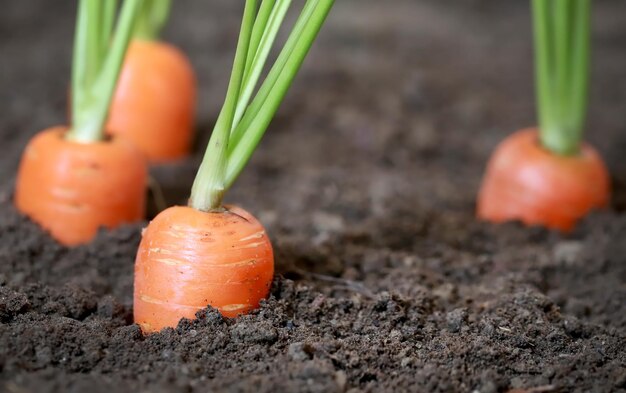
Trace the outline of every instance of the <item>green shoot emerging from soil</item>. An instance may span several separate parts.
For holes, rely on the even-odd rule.
[[[590,22],[590,0],[532,0],[535,44],[535,67],[540,136],[542,146],[559,155],[576,155],[579,151],[586,114],[589,72]]]
[[[158,39],[160,33],[167,21],[169,17],[171,6],[171,0],[144,0],[144,2],[139,13],[133,34],[134,38],[149,40],[153,40]]]
[[[68,139],[84,143],[96,142],[104,139],[104,127],[121,68],[137,16],[142,6],[143,0],[125,0],[121,9],[116,28],[114,24],[117,7],[117,0],[79,0],[74,44],[72,71],[72,125],[67,135]]]
[[[189,203],[193,208],[204,211],[221,209],[222,199],[225,192],[233,183],[247,163],[279,107],[319,32],[335,0],[308,0],[277,59],[252,100],[252,96],[279,28],[290,5],[291,0],[263,0],[259,8],[257,0],[246,0],[244,14],[232,72],[225,101],[215,126],[205,155],[193,185]]]

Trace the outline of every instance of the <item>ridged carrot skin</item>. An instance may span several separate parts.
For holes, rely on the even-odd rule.
[[[150,162],[164,162],[181,158],[190,154],[193,133],[196,93],[196,82],[192,66],[184,54],[175,47],[164,42],[135,39],[130,44],[112,104],[106,129],[115,135],[122,135],[136,145],[146,156]]]
[[[166,327],[175,327],[182,318],[194,318],[196,312],[210,305],[216,308],[226,317],[234,317],[248,312],[258,307],[261,300],[267,297],[273,277],[274,265],[272,246],[262,225],[249,213],[239,207],[227,206],[225,212],[204,212],[188,207],[176,206],[164,210],[150,223],[144,232],[135,263],[134,318],[144,333],[156,332]]]
[[[610,182],[607,169],[599,154],[590,145],[584,144],[577,156],[562,156],[553,154],[540,146],[537,129],[526,129],[511,135],[498,146],[490,161],[478,196],[477,215],[481,219],[497,223],[512,220],[520,220],[528,225],[541,225],[566,232],[572,230],[577,221],[586,215],[592,210],[606,207],[610,198]]]
[[[56,127],[44,131],[36,135],[27,146],[22,157],[16,181],[15,204],[18,209],[50,232],[53,237],[63,244],[71,246],[88,242],[93,238],[101,226],[112,228],[124,223],[134,222],[143,219],[145,207],[145,190],[147,182],[147,165],[141,153],[131,144],[117,138],[108,141],[89,143],[78,143],[64,139],[67,127]]]

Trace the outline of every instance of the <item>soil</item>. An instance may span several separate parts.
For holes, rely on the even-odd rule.
[[[605,156],[614,178],[614,201],[609,210],[592,214],[569,236],[513,223],[497,226],[476,222],[473,215],[474,199],[486,160],[498,141],[514,130],[534,124],[530,30],[527,2],[474,0],[465,2],[340,0],[263,144],[227,199],[254,213],[267,227],[276,250],[277,275],[269,299],[254,314],[227,321],[210,308],[170,329],[144,338],[132,320],[132,278],[134,255],[144,223],[102,232],[91,245],[65,249],[13,208],[11,201],[15,169],[26,141],[39,130],[63,122],[75,2],[5,2],[0,17],[1,85],[0,156],[0,392],[103,392],[304,391],[317,392],[404,391],[427,392],[626,392],[626,196],[626,128],[623,117],[626,112],[626,2],[605,0],[594,2],[594,70],[588,138]],[[183,202],[222,98],[240,17],[239,2],[189,0],[176,5],[166,37],[191,55],[201,85],[197,151],[192,159],[152,169],[170,204]]]

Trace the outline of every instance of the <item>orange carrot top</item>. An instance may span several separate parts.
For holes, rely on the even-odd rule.
[[[206,153],[193,185],[188,207],[175,207],[165,210],[152,221],[143,236],[137,256],[135,269],[134,318],[144,332],[153,332],[168,326],[174,327],[182,317],[192,318],[198,310],[210,305],[218,309],[224,316],[233,317],[258,307],[260,301],[267,296],[273,275],[273,253],[266,232],[256,219],[241,208],[222,205],[223,196],[244,167],[270,123],[319,31],[333,4],[334,0],[308,0],[284,47],[259,90],[252,100],[254,90],[270,49],[290,4],[289,0],[264,0],[259,7],[256,0],[246,0],[244,14],[233,67],[225,101],[210,139]]]

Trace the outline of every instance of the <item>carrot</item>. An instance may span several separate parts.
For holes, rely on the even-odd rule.
[[[308,0],[283,49],[253,99],[252,95],[272,45],[290,4],[290,0],[264,0],[258,8],[257,0],[246,0],[242,26],[226,98],[212,134],[204,157],[193,185],[188,207],[172,207],[160,213],[148,226],[143,235],[135,264],[134,318],[144,333],[156,332],[165,327],[175,327],[181,318],[193,318],[197,311],[209,305],[215,307],[226,317],[235,317],[257,308],[261,300],[268,295],[274,271],[273,254],[271,244],[261,224],[251,215],[239,207],[223,206],[222,199],[251,156],[285,96],[333,4],[333,0]]]
[[[17,208],[47,229],[60,242],[67,245],[75,245],[87,242],[93,238],[100,226],[112,228],[124,223],[142,220],[144,212],[144,196],[147,173],[144,160],[133,146],[120,139],[90,143],[76,143],[63,138],[67,131],[67,127],[56,127],[37,134],[29,144],[21,160],[15,198]]]
[[[533,17],[535,33],[535,69],[539,118],[539,128],[524,130],[514,134],[501,143],[490,160],[479,192],[476,216],[487,221],[500,222],[517,219],[529,225],[541,225],[566,232],[571,230],[579,220],[592,210],[607,207],[610,197],[610,185],[608,171],[599,154],[590,146],[581,141],[587,104],[589,50],[590,0],[558,0],[553,1],[533,0]]]
[[[478,197],[478,217],[495,222],[502,222],[514,219],[518,219],[529,225],[540,225],[565,231],[571,230],[579,218],[587,214],[591,209],[607,207],[609,197],[609,180],[606,167],[597,152],[589,145],[583,145],[579,154],[572,156],[555,155],[540,146],[536,129],[529,129],[515,133],[500,144],[489,163],[483,184]]]
[[[165,162],[189,156],[193,137],[193,121],[195,109],[196,89],[196,81],[192,66],[185,54],[173,45],[158,40],[159,31],[165,22],[169,12],[170,0],[151,0],[144,2],[125,61],[111,108],[107,129],[114,135],[122,135],[134,143],[146,156],[150,162]]]
[[[15,204],[18,209],[50,232],[52,236],[65,245],[76,245],[90,241],[101,226],[112,228],[121,224],[142,219],[145,205],[145,188],[147,181],[147,167],[144,158],[134,146],[120,138],[105,139],[104,128],[111,99],[130,37],[133,24],[142,0],[126,0],[121,10],[117,28],[113,31],[116,4],[114,0],[104,0],[100,2],[81,0],[79,4],[72,71],[72,127],[55,127],[37,134],[28,144],[22,157],[16,181]]]
[[[156,331],[168,326],[175,326],[181,318],[194,318],[195,313],[209,305],[216,307],[224,316],[234,317],[241,313],[246,313],[258,307],[259,301],[267,296],[273,276],[274,263],[271,244],[261,224],[249,213],[237,207],[226,207],[225,212],[204,212],[188,207],[169,208],[152,221],[143,236],[151,241],[142,241],[137,256],[135,271],[135,286],[141,290],[141,294],[136,294],[134,306],[135,320],[144,331]]]

